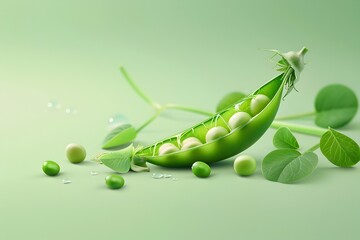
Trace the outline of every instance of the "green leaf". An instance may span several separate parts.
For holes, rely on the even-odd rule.
[[[104,165],[117,172],[121,173],[125,173],[129,171],[130,170],[133,153],[134,149],[132,143],[131,145],[125,148],[118,151],[113,152],[105,153],[99,156],[98,158]]]
[[[270,152],[264,159],[262,165],[262,172],[265,178],[271,181],[279,182],[284,183],[291,183],[295,181],[299,180],[309,175],[313,172],[316,167],[318,162],[318,158],[316,154],[312,152],[307,152],[303,154],[295,150],[291,149],[280,149]]]
[[[107,149],[123,145],[129,143],[134,140],[137,134],[136,130],[132,125],[128,124],[122,124],[111,131],[104,139],[102,149]]]
[[[241,92],[232,92],[227,94],[226,94],[219,102],[216,108],[216,112],[219,112],[225,109],[233,104],[234,104],[243,98],[247,96],[247,95]]]
[[[318,126],[328,128],[326,127],[338,128],[343,126],[350,122],[356,114],[358,107],[358,101],[355,93],[349,88],[343,85],[339,84],[332,84],[322,89],[317,95],[315,101],[315,109],[317,113],[316,116],[315,122]]]
[[[359,162],[360,158],[360,151],[359,146],[354,140],[343,134],[333,129],[329,129],[320,139],[320,147],[321,151],[328,160],[337,166],[344,167],[350,167],[354,165]]]
[[[276,148],[281,148],[298,149],[299,147],[297,140],[292,133],[289,128],[285,127],[280,127],[274,135],[273,139],[273,143]]]

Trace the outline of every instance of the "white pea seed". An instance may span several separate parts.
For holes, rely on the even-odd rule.
[[[188,141],[184,144],[182,146],[181,150],[186,150],[194,147],[199,146],[202,144],[200,141],[192,140],[194,141]]]
[[[161,146],[160,145],[159,151],[159,155],[163,155],[179,151],[179,148],[174,145],[175,144],[170,143],[166,143]]]
[[[265,95],[261,94],[258,94],[252,99],[250,104],[250,108],[252,115],[255,115],[262,111],[270,101],[270,98]]]
[[[245,125],[249,120],[250,122],[251,117],[248,113],[244,112],[238,112],[231,116],[228,122],[229,125],[231,129],[235,129],[236,128]]]
[[[190,137],[188,138],[187,138],[182,141],[182,145],[185,145],[190,142],[199,142],[201,145],[201,142],[198,138],[194,137]]]
[[[228,135],[228,130],[223,127],[219,126],[215,127],[214,127],[209,130],[206,135],[206,142],[209,142],[219,138],[226,135],[227,133]]]

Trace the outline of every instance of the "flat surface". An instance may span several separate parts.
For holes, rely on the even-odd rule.
[[[136,127],[152,115],[153,110],[134,93],[119,74],[118,65],[123,64],[144,91],[161,103],[176,103],[212,111],[220,98],[227,92],[238,90],[250,93],[277,74],[268,59],[271,55],[261,49],[297,50],[305,45],[310,49],[306,58],[307,66],[297,86],[298,92],[293,92],[281,103],[279,115],[312,111],[314,97],[320,88],[331,83],[342,83],[350,87],[360,96],[359,66],[360,36],[358,29],[360,6],[358,1],[327,2],[309,1],[81,1],[1,1],[0,6],[0,190],[0,239],[219,239],[341,239],[360,239],[359,223],[360,217],[359,166],[349,169],[341,169],[333,166],[318,152],[319,166],[311,177],[290,186],[264,180],[259,168],[255,175],[247,178],[236,176],[232,168],[233,157],[213,166],[211,178],[196,179],[188,168],[176,170],[151,166],[151,173],[129,173],[124,176],[127,185],[119,191],[107,190],[103,180],[111,171],[88,160],[82,164],[74,165],[66,161],[64,152],[66,144],[74,142],[84,145],[88,152],[88,159],[101,151],[101,143],[108,130],[108,119],[117,114],[125,114]],[[180,131],[202,120],[203,116],[173,111],[169,111],[138,135],[138,141],[147,144]],[[275,130],[270,129],[256,144],[244,152],[257,158],[259,167],[263,157],[273,149],[271,140]],[[41,171],[41,163],[48,159],[56,160],[61,166],[61,175],[47,178]],[[360,113],[353,122],[340,131],[360,142]],[[306,149],[317,143],[318,138],[297,134],[300,144]],[[152,179],[152,173],[167,173],[177,179]],[[58,109],[46,107],[51,100],[61,104]],[[72,184],[63,184],[62,179],[71,179]],[[91,176],[90,171],[96,171],[99,175]],[[302,122],[313,125],[311,119]]]

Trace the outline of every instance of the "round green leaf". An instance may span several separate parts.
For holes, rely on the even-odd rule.
[[[318,162],[318,158],[316,154],[312,152],[307,152],[303,154],[295,150],[291,149],[280,149],[270,152],[264,159],[262,165],[262,172],[264,177],[269,180],[272,181],[284,183],[291,183],[295,181],[299,180],[309,175],[313,172],[316,167]]]
[[[292,133],[289,128],[285,127],[280,127],[274,135],[273,139],[273,143],[276,148],[281,148],[298,149],[299,147],[297,140]]]
[[[219,102],[216,108],[216,112],[219,112],[225,109],[233,104],[234,104],[240,100],[241,99],[247,96],[246,94],[239,92],[233,92],[226,94]]]
[[[123,145],[132,142],[135,138],[137,134],[136,130],[132,125],[128,124],[122,124],[111,131],[104,139],[102,149],[107,149]]]
[[[360,152],[359,145],[355,141],[343,134],[333,129],[329,129],[321,138],[320,143],[320,148],[325,157],[336,166],[345,167],[350,167],[354,165],[359,162],[360,158]]]
[[[332,84],[322,89],[317,95],[315,101],[315,109],[317,113],[316,116],[315,122],[318,126],[328,128],[326,127],[338,128],[343,126],[350,122],[356,114],[358,107],[358,101],[356,96],[354,92],[349,88],[343,85],[339,84]]]

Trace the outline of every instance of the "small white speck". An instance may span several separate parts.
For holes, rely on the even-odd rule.
[[[118,115],[111,116],[108,120],[109,127],[114,128],[120,125],[124,124],[128,124],[129,122],[129,121],[125,116],[121,114],[116,114]]]
[[[153,173],[152,176],[152,178],[156,179],[160,179],[164,177],[164,175],[160,173]]]
[[[47,105],[47,107],[51,108],[54,107],[54,102],[48,102]]]
[[[63,184],[69,184],[73,182],[69,179],[64,179],[62,180]]]

